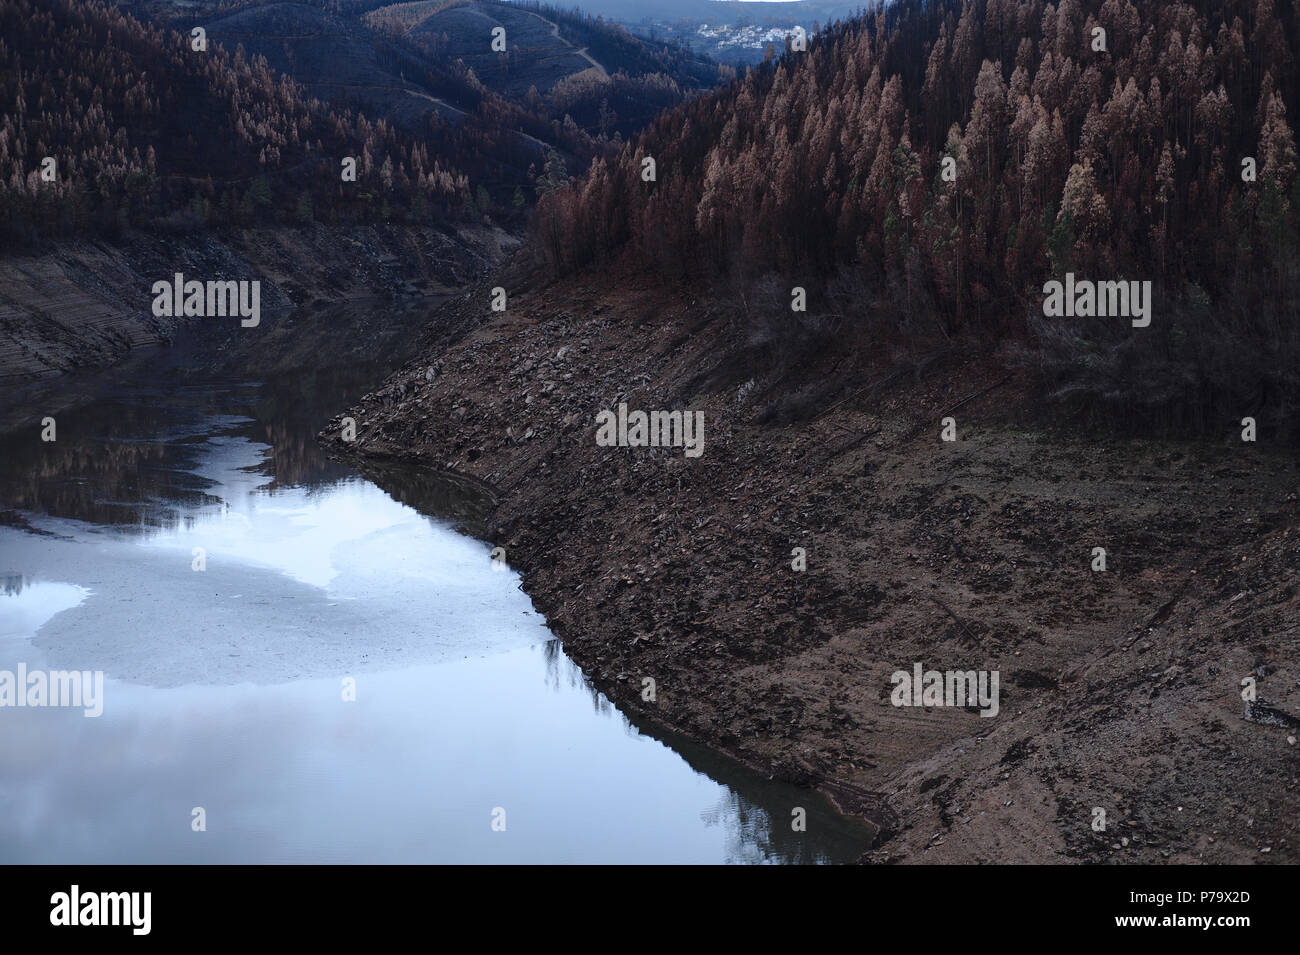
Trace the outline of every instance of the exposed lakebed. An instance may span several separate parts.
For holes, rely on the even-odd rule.
[[[765,779],[686,742],[666,743],[626,719],[565,655],[510,570],[493,570],[490,545],[456,528],[466,505],[462,489],[426,471],[378,477],[387,490],[321,453],[311,438],[327,419],[382,378],[383,368],[350,361],[343,369],[241,371],[145,359],[57,413],[57,441],[41,442],[39,417],[0,439],[0,669],[98,670],[104,673],[102,717],[67,708],[0,708],[0,862],[804,862],[853,860],[870,845],[870,830],[840,818],[816,794]],[[794,807],[807,811],[807,831],[791,828]],[[206,832],[192,827],[196,807],[204,809]]]

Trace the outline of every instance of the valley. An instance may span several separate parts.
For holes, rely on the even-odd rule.
[[[583,9],[501,0],[127,0],[0,0],[0,575],[0,663],[105,674],[103,720],[28,707],[0,743],[0,807],[0,856],[26,862],[735,862],[983,865],[1274,865],[1300,859],[1300,628],[1300,158],[1296,138],[1300,22],[1290,1],[896,0],[857,12],[834,4],[600,0]],[[232,825],[205,847],[187,829],[197,788]],[[82,763],[105,799],[76,808]],[[33,770],[28,739],[65,756]],[[779,42],[797,22],[808,48]]]

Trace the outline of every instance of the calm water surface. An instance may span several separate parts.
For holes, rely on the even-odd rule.
[[[78,709],[0,707],[0,863],[219,862],[829,862],[854,860],[870,843],[870,831],[840,820],[809,792],[771,782],[689,744],[668,745],[630,723],[565,655],[510,570],[493,571],[489,545],[455,528],[482,504],[428,471],[381,477],[388,491],[320,453],[312,437],[328,418],[382,379],[384,368],[357,362],[326,370],[233,369],[155,362],[118,372],[57,413],[57,441],[41,442],[39,417],[0,439],[0,669],[103,670],[103,715],[89,719]],[[807,809],[807,832],[791,831],[795,806]],[[193,830],[196,807],[206,815],[206,831]]]

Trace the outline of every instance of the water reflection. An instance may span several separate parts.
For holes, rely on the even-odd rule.
[[[514,572],[493,573],[487,544],[450,529],[481,522],[492,493],[474,481],[387,464],[370,473],[384,488],[322,453],[312,438],[327,419],[373,383],[376,372],[357,365],[259,379],[191,374],[102,390],[94,403],[58,413],[58,441],[44,444],[32,430],[0,438],[0,535],[0,670],[18,664],[106,672],[104,716],[92,720],[58,709],[0,710],[0,862],[810,862],[854,860],[870,843],[870,831],[844,822],[812,793],[771,782],[685,740],[636,725],[590,684],[532,608]],[[189,810],[199,804],[209,811],[209,832],[192,833]],[[499,805],[510,812],[507,833],[492,832],[489,811]],[[791,809],[807,809],[807,833],[791,829]],[[356,680],[356,702],[340,697],[342,679]],[[195,547],[206,552],[206,569],[194,570]]]
[[[478,533],[485,532],[484,519],[495,503],[495,496],[489,488],[466,476],[434,471],[407,464],[371,462],[361,465],[363,474],[400,502],[427,515],[433,515],[454,525]]]
[[[0,739],[0,857],[6,863],[45,862],[216,863],[419,862],[626,863],[817,862],[851,859],[864,842],[840,836],[832,820],[810,807],[808,833],[782,835],[792,805],[808,805],[807,794],[777,787],[762,793],[760,802],[690,767],[671,748],[646,736],[630,735],[618,719],[593,719],[584,695],[553,692],[540,677],[538,647],[455,663],[393,671],[359,680],[357,702],[341,703],[336,680],[297,681],[275,687],[185,687],[165,691],[107,682],[103,717],[91,720],[69,710],[12,710]],[[204,807],[209,829],[197,834],[189,827],[192,807]],[[499,806],[508,813],[505,832],[491,830],[491,814]]]
[[[695,772],[721,783],[715,803],[698,815],[705,827],[723,832],[726,851],[724,861],[729,864],[781,863],[790,864],[812,864],[853,861],[872,844],[874,832],[865,825],[842,818],[822,796],[808,790],[768,780],[723,755],[679,735],[638,725],[614,706],[564,653],[559,639],[548,640],[543,646],[548,685],[555,690],[583,690],[590,696],[596,713],[619,718],[628,735],[654,737],[673,749]],[[795,807],[804,809],[807,831],[796,831],[791,824]]]
[[[314,442],[314,434],[328,416],[322,407],[301,402],[296,405],[277,393],[290,388],[287,383],[236,382],[181,386],[171,390],[118,395],[58,415],[56,442],[40,442],[37,429],[20,430],[0,437],[0,502],[17,509],[126,529],[177,528],[189,510],[217,503],[209,493],[214,483],[199,472],[200,461],[211,456],[223,441],[252,442],[263,450],[243,465],[262,479],[258,484],[268,490],[325,485],[354,475],[352,470],[326,456]],[[270,417],[290,407],[292,416],[280,419]]]
[[[0,592],[0,640],[31,639],[41,626],[61,612],[79,606],[92,592],[86,588],[63,582],[36,580],[20,574],[5,574]]]

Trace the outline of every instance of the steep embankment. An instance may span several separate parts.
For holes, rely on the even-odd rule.
[[[190,279],[260,279],[262,309],[266,311],[296,306],[341,302],[351,299],[448,294],[500,261],[519,241],[499,229],[463,225],[460,229],[400,226],[355,226],[341,229],[318,225],[308,228],[271,228],[252,230],[224,239],[211,235],[172,237],[135,235],[119,245],[87,240],[58,243],[40,255],[0,258],[0,381],[115,362],[132,348],[168,340],[182,319],[152,315],[152,284],[180,272]]]
[[[435,346],[356,407],[357,442],[341,443],[336,420],[322,437],[362,461],[396,455],[486,480],[500,496],[487,528],[575,659],[625,709],[680,730],[774,773],[816,786],[895,832],[873,856],[910,862],[1296,862],[1299,792],[1294,741],[1300,694],[1295,574],[1300,561],[1295,458],[1236,440],[1190,444],[1086,440],[1024,425],[1019,381],[988,359],[939,355],[886,367],[833,358],[809,361],[798,382],[740,358],[736,335],[719,306],[643,279],[595,286],[581,280],[513,294],[508,312],[488,317],[486,287],[443,307],[442,327],[473,329],[451,347]],[[633,409],[701,409],[705,414],[704,454],[692,460],[677,449],[597,447],[595,414],[624,400]],[[894,708],[889,675],[919,663],[938,670],[998,670],[1001,711],[990,719],[960,708]],[[1251,675],[1266,703],[1244,719],[1240,680]],[[941,442],[939,418],[955,416],[959,441]],[[1089,569],[1096,546],[1109,552],[1106,572]],[[791,570],[793,548],[806,549],[807,570]],[[643,678],[655,679],[656,700],[642,700]],[[817,400],[856,381],[842,402]],[[1095,808],[1105,809],[1107,828],[1094,831]]]

